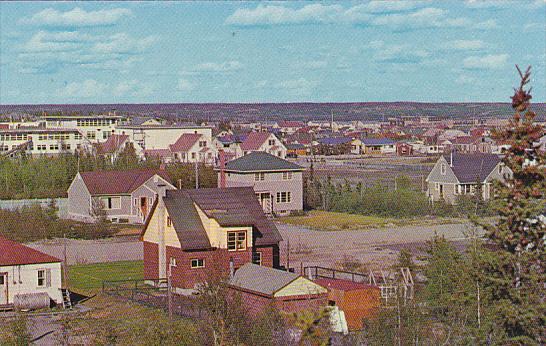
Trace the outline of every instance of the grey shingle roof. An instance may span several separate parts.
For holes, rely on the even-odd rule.
[[[478,180],[483,181],[497,165],[500,161],[499,156],[494,154],[463,154],[454,152],[453,155],[452,170],[460,183],[476,183]],[[445,155],[444,157],[449,164],[451,159],[450,155]]]
[[[265,171],[297,170],[304,170],[304,168],[300,166],[278,157],[265,152],[253,152],[231,161],[226,164],[226,171],[248,172]]]
[[[230,281],[230,285],[247,290],[271,296],[275,293],[295,280],[300,276],[296,274],[268,267],[256,265],[257,264],[247,263],[238,269]]]

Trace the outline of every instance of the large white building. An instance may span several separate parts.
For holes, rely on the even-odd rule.
[[[40,295],[47,294],[51,300],[57,304],[63,303],[61,271],[61,260],[0,236],[0,306],[8,306],[13,305],[15,300],[18,295]]]
[[[181,126],[149,125],[122,125],[115,128],[115,133],[121,135],[128,135],[131,142],[134,142],[138,144],[145,150],[156,150],[169,149],[169,146],[176,143],[179,138],[184,134],[200,134],[205,136],[208,143],[212,143],[212,128],[204,126]]]
[[[24,128],[20,128],[13,129],[0,129],[0,155],[14,152],[18,150],[34,156],[41,155],[55,155],[63,153],[74,153],[77,151],[87,151],[90,147],[90,141],[76,129],[60,128],[55,129],[51,128],[32,127]]]
[[[51,128],[76,129],[91,142],[96,143],[105,142],[115,130],[117,126],[121,124],[125,119],[124,117],[116,115],[95,115],[82,116],[66,115],[46,115],[41,117],[43,121],[45,121],[46,128]]]

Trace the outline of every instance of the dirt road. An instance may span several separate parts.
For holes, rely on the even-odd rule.
[[[436,233],[460,244],[465,238],[465,234],[468,230],[466,224],[452,224],[429,226],[419,226],[397,227],[381,229],[341,231],[329,232],[312,230],[301,227],[278,223],[277,226],[285,241],[281,242],[281,264],[286,264],[286,249],[289,240],[291,252],[290,257],[291,267],[300,267],[300,262],[304,265],[316,265],[331,266],[347,257],[355,258],[371,266],[382,267],[394,260],[402,247],[417,250]],[[97,263],[102,262],[143,259],[143,250],[142,243],[135,237],[122,237],[98,240],[68,240],[66,245],[68,264]],[[28,245],[34,248],[59,258],[63,260],[64,240],[59,239],[32,243]]]

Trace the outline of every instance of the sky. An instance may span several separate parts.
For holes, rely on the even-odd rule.
[[[518,82],[515,64],[522,66],[532,65],[534,102],[546,101],[546,0],[496,1],[408,1],[332,2],[0,2],[0,104],[109,103],[298,102],[378,102],[401,101],[436,102],[507,102]]]

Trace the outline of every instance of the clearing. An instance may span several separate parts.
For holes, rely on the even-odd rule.
[[[96,293],[101,290],[103,280],[143,280],[143,261],[119,261],[117,262],[111,262],[92,264],[77,265],[69,266],[69,279],[70,289],[80,293],[87,294]]]
[[[292,216],[279,218],[278,221],[286,224],[302,226],[307,228],[322,231],[358,230],[399,226],[440,225],[438,224],[459,223],[457,219],[427,217],[415,218],[388,218],[376,216],[370,216],[354,214],[313,210],[309,212],[304,216]]]

